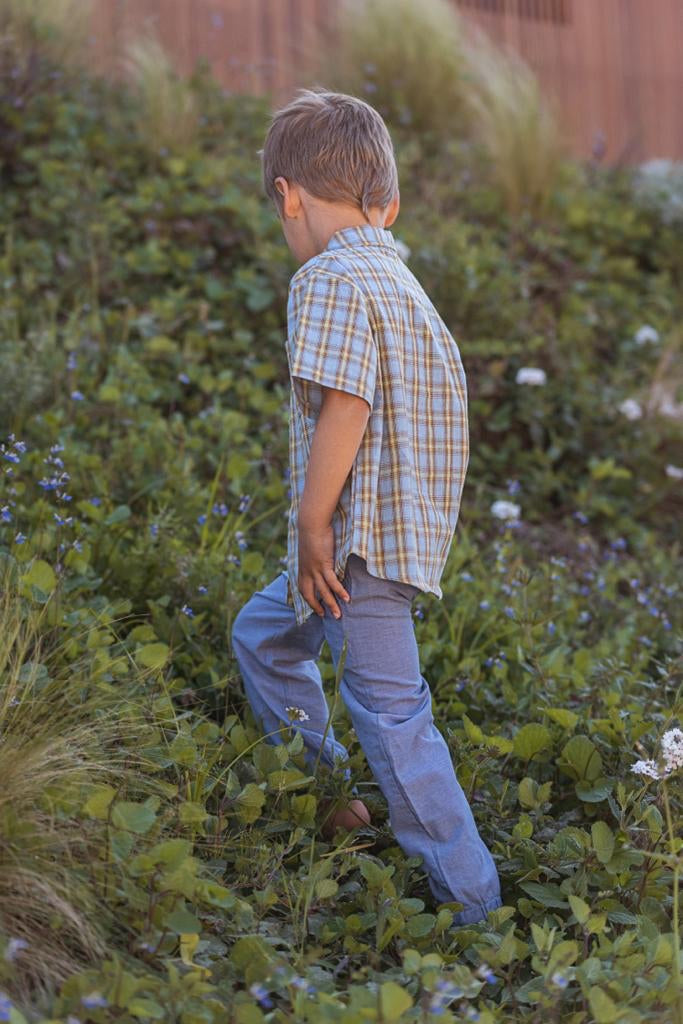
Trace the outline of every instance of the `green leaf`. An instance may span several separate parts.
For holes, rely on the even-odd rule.
[[[406,931],[410,937],[415,938],[424,937],[432,932],[436,919],[434,915],[427,913],[421,913],[409,918],[406,924]]]
[[[529,760],[536,754],[552,746],[552,738],[550,732],[545,726],[534,723],[529,723],[521,728],[514,737],[513,744],[513,752],[525,760]]]
[[[576,780],[594,781],[602,774],[602,759],[597,749],[591,740],[583,735],[578,735],[571,738],[563,748],[558,763],[562,770]]]
[[[136,659],[142,666],[155,669],[161,669],[167,661],[170,651],[169,646],[164,643],[158,642],[145,645],[137,649],[135,653]]]
[[[568,894],[568,900],[573,913],[576,918],[578,923],[582,925],[587,921],[591,911],[589,904],[575,894]]]
[[[104,525],[115,525],[125,521],[131,517],[131,511],[129,507],[125,505],[119,505],[104,519]]]
[[[520,883],[520,888],[524,890],[527,894],[544,906],[565,909],[567,908],[567,900],[558,885],[535,883],[537,882],[527,882],[525,883]]]
[[[164,918],[165,927],[177,934],[201,934],[201,925],[199,920],[186,907],[182,906],[176,909]]]
[[[112,822],[118,828],[138,834],[146,834],[156,820],[156,813],[152,808],[143,804],[123,801],[115,804],[112,813]]]
[[[135,997],[127,1003],[127,1011],[136,1017],[156,1019],[163,1019],[166,1015],[164,1008],[154,1001],[148,998],[140,997]]]
[[[592,844],[600,863],[607,864],[610,860],[614,850],[615,838],[609,827],[605,822],[599,820],[594,822],[591,827]]]
[[[597,1024],[610,1024],[617,1020],[618,1008],[614,1002],[603,990],[596,986],[592,986],[589,991],[589,999],[591,1010]]]
[[[326,899],[336,895],[338,888],[338,883],[332,879],[320,879],[315,886],[315,892],[319,899]]]
[[[543,710],[546,715],[566,729],[574,729],[580,717],[575,713],[567,709],[557,708],[547,708]]]
[[[607,798],[613,788],[613,780],[601,776],[593,781],[576,781],[575,788],[578,798],[585,802],[597,803]]]
[[[395,1021],[400,1019],[401,1015],[413,1006],[412,998],[406,990],[394,981],[389,981],[382,984],[380,988],[382,1017],[387,1021]]]
[[[28,572],[22,575],[21,579],[24,584],[36,586],[41,591],[45,594],[51,594],[55,588],[57,580],[53,569],[45,560],[37,559],[32,564]]]
[[[104,820],[108,818],[110,805],[116,794],[116,790],[112,787],[108,785],[97,785],[91,792],[83,807],[84,812],[89,816],[93,818]]]
[[[204,805],[196,802],[186,801],[181,804],[179,808],[179,818],[182,823],[187,825],[200,824],[205,820],[209,813]]]

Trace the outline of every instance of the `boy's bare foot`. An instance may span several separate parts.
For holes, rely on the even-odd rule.
[[[337,827],[349,831],[363,824],[370,824],[371,820],[369,811],[361,799],[353,799],[347,804],[342,804],[334,811],[335,800],[326,800],[321,802],[322,822],[321,830],[324,837],[329,839],[333,838]]]

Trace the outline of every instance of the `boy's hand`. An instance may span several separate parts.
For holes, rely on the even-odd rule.
[[[301,595],[317,614],[324,617],[324,608],[317,598],[316,590],[336,619],[342,616],[334,596],[336,595],[348,602],[350,597],[334,572],[334,532],[331,524],[324,528],[306,528],[299,525],[298,536],[298,548],[299,566],[297,584]]]

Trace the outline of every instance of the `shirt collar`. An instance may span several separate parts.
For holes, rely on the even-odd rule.
[[[369,224],[362,224],[339,229],[330,237],[326,249],[330,250],[350,246],[380,245],[396,250],[396,243],[392,234],[389,230]]]

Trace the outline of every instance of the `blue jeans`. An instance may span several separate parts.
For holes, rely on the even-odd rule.
[[[343,583],[352,600],[336,599],[342,615],[336,620],[323,601],[324,617],[314,612],[303,625],[297,625],[293,607],[287,604],[287,576],[285,571],[252,597],[237,614],[230,636],[250,706],[267,733],[288,722],[287,705],[303,709],[310,718],[294,724],[305,742],[305,762],[311,769],[319,751],[329,714],[317,662],[325,639],[337,667],[344,639],[348,640],[340,691],[368,764],[386,800],[390,824],[397,841],[407,856],[420,855],[436,902],[459,901],[465,908],[454,915],[453,924],[470,924],[485,919],[487,912],[502,905],[499,881],[494,861],[478,832],[469,804],[457,779],[446,742],[434,723],[429,685],[421,674],[410,605],[420,588],[398,581],[375,577],[367,571],[365,560],[353,552],[348,558]],[[348,759],[348,750],[336,740],[331,724],[320,759],[334,768],[336,758]],[[282,742],[276,735],[269,742]]]

